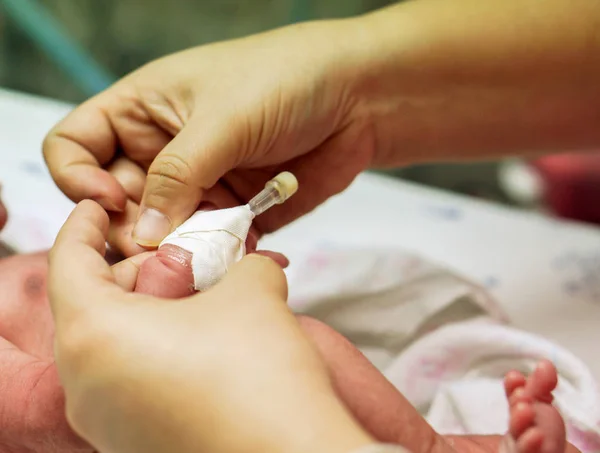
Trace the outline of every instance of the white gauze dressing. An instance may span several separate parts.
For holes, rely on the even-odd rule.
[[[247,205],[227,209],[208,211],[198,211],[163,240],[160,245],[171,244],[190,252],[192,256],[191,262],[195,289],[199,291],[205,291],[221,280],[225,275],[231,265],[241,260],[246,252],[245,243],[254,215]]]

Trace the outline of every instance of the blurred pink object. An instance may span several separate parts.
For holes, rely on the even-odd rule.
[[[591,153],[573,153],[547,156],[531,161],[531,165],[538,171],[544,182],[544,201],[558,216],[589,223],[600,224],[600,151]]]

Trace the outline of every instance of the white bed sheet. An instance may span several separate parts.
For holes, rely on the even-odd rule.
[[[526,213],[372,174],[364,174],[346,191],[307,216],[264,240],[263,246],[286,252],[291,259],[301,243],[329,242],[406,248],[448,266],[467,277],[486,286],[497,299],[517,327],[542,335],[567,348],[587,362],[596,377],[600,380],[600,363],[597,352],[600,347],[600,229],[549,219],[533,213]],[[72,205],[53,185],[43,164],[41,142],[46,132],[69,111],[70,106],[48,100],[0,90],[0,181],[4,187],[2,195],[12,217],[1,237],[21,250],[31,251],[48,248]],[[33,229],[35,240],[22,241],[24,229]]]

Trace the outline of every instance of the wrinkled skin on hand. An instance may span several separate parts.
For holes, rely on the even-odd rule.
[[[356,23],[337,22],[326,25],[321,23],[301,24],[250,37],[194,48],[165,57],[145,65],[77,108],[55,127],[46,138],[43,149],[50,173],[61,190],[74,201],[94,199],[112,214],[108,243],[127,257],[144,251],[138,244],[152,247],[161,241],[135,243],[132,233],[139,213],[145,207],[160,211],[170,219],[171,229],[180,225],[195,211],[200,202],[210,202],[221,208],[231,207],[247,201],[262,189],[268,180],[284,170],[294,173],[301,187],[291,203],[280,206],[258,217],[255,223],[259,234],[272,232],[315,208],[327,199],[345,189],[358,174],[374,162],[375,142],[372,128],[354,93],[355,71],[362,66],[362,54],[344,38],[346,29],[355,37]]]

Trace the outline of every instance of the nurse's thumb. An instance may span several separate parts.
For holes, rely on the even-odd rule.
[[[134,241],[145,247],[156,247],[168,234],[191,216],[196,210],[203,197],[205,191],[210,188],[226,173],[239,163],[242,137],[228,126],[230,122],[225,119],[219,122],[215,119],[208,124],[204,123],[202,127],[195,121],[191,120],[181,131],[156,157],[149,168],[137,221],[132,233]]]
[[[247,255],[240,261],[231,267],[225,277],[208,292],[214,292],[220,303],[243,304],[256,303],[260,304],[265,303],[281,302],[282,306],[286,304],[288,293],[287,279],[281,266],[272,259],[263,255],[253,253]]]

